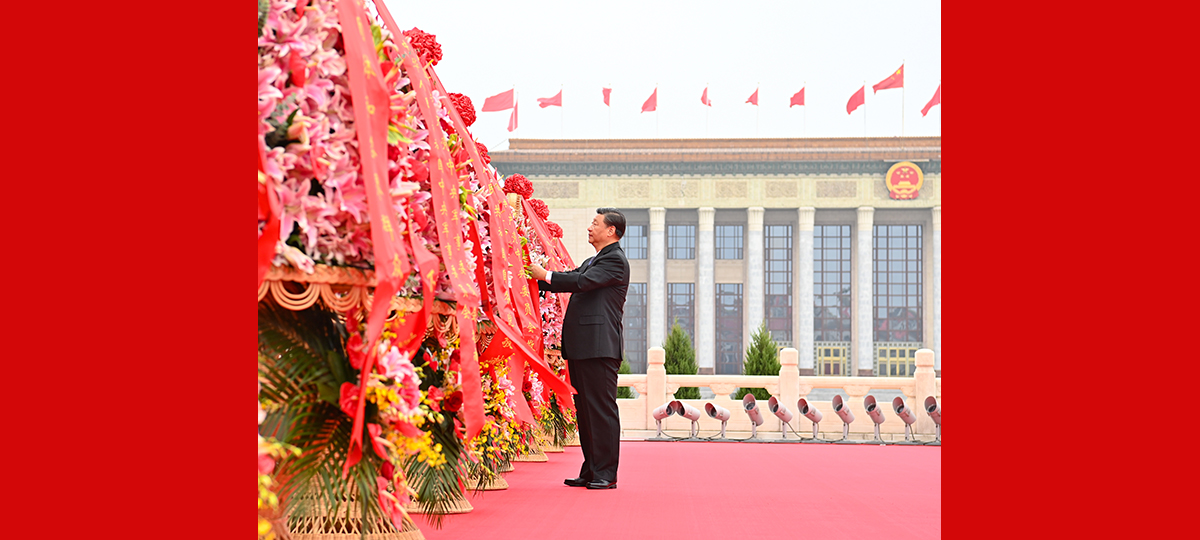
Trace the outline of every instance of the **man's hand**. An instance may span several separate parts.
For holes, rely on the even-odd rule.
[[[539,280],[545,280],[547,276],[547,272],[544,268],[539,265],[535,263],[531,263],[527,268],[530,272],[532,277]]]

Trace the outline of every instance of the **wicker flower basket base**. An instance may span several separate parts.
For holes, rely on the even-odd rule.
[[[467,482],[467,489],[472,490],[491,491],[504,490],[509,488],[509,485],[505,479],[501,476],[497,476],[492,479],[481,486],[479,486],[479,482],[475,479],[469,479]]]
[[[429,512],[432,513],[446,515],[467,513],[473,511],[473,506],[464,497],[460,496],[451,501],[449,505],[444,511],[438,512]],[[409,514],[426,514],[419,507],[417,503],[411,503],[404,508]]]
[[[513,462],[530,462],[534,463],[547,462],[548,459],[543,451],[539,449],[535,449],[533,453],[519,455],[512,459]]]
[[[543,452],[548,453],[560,453],[564,452],[563,447],[555,445],[549,441],[542,441],[542,448]]]
[[[290,537],[294,540],[357,540],[364,538],[371,540],[424,540],[424,536],[420,529],[409,519],[404,520],[402,529],[397,530],[389,523],[377,521],[373,530],[364,536],[360,535],[362,520],[356,517],[347,517],[344,510],[337,516],[330,516],[323,509],[317,511],[315,515],[294,516],[287,520]],[[358,515],[359,511],[356,503],[351,503],[350,515]]]
[[[564,446],[567,447],[580,447],[581,445],[578,438],[577,434],[573,434],[565,441]]]
[[[498,466],[497,471],[499,473],[504,473],[511,472],[516,469],[511,462],[503,462]]]

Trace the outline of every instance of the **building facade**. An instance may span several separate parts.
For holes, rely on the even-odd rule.
[[[502,174],[524,173],[565,232],[564,244],[577,263],[594,254],[585,233],[597,207],[614,206],[626,215],[628,226],[621,243],[631,263],[631,280],[624,317],[626,355],[635,373],[645,373],[647,348],[662,344],[675,321],[693,338],[701,373],[741,373],[745,350],[757,328],[764,324],[777,344],[799,349],[801,375],[912,376],[916,349],[929,348],[935,351],[935,369],[940,377],[940,216],[941,174],[940,137],[871,138],[616,140],[511,140],[508,149],[491,153],[492,163]]]

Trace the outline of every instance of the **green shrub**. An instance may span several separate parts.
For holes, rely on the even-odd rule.
[[[671,331],[663,346],[665,350],[665,358],[664,367],[667,374],[689,374],[693,375],[698,373],[698,366],[695,359],[695,352],[691,341],[676,320],[672,326]],[[695,387],[680,387],[674,394],[675,399],[700,399],[699,389]]]
[[[743,372],[746,375],[778,375],[781,368],[778,356],[778,347],[767,330],[764,322],[752,337],[752,342],[746,353]],[[756,400],[767,400],[772,396],[763,388],[739,388],[735,399],[740,400],[747,394],[753,394]]]
[[[631,387],[619,386],[617,390],[617,399],[632,399],[633,397]],[[618,370],[618,374],[627,374],[631,373],[631,366],[623,356],[620,366]]]

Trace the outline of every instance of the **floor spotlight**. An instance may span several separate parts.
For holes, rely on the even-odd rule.
[[[752,427],[752,433],[750,438],[742,440],[745,442],[766,442],[762,439],[757,438],[757,427],[763,424],[763,418],[758,408],[755,398],[753,394],[746,394],[743,400],[743,407],[750,420]]]
[[[704,440],[697,436],[699,432],[699,428],[698,421],[701,416],[701,412],[697,409],[678,400],[673,400],[668,405],[674,413],[691,421],[691,428],[689,433],[689,437],[677,440],[698,441]]]
[[[811,439],[802,439],[802,442],[811,443],[827,443],[831,441],[822,440],[818,437],[819,425],[823,417],[822,413],[814,406],[808,402],[805,398],[800,398],[797,404],[799,413],[808,419],[813,423],[813,431]]]
[[[912,413],[911,409],[906,406],[902,397],[898,396],[894,398],[892,406],[894,411],[897,415],[905,424],[905,438],[903,442],[897,442],[893,444],[906,445],[920,445],[920,442],[914,440],[912,433],[911,425],[916,421],[916,417]]]
[[[832,402],[832,406],[835,412],[843,422],[843,435],[842,439],[833,442],[837,444],[860,444],[848,439],[850,423],[854,421],[855,417],[846,405],[841,395],[834,395]]]
[[[925,443],[928,445],[935,445],[940,446],[940,421],[941,417],[940,412],[940,406],[934,396],[928,396],[924,402],[924,408],[935,424],[936,428],[936,436],[935,441]]]
[[[665,435],[662,430],[662,420],[675,413],[674,412],[669,403],[668,403],[658,407],[652,411],[652,416],[656,422],[657,430],[656,436],[645,440],[649,441],[672,441],[676,438]]]
[[[768,402],[769,409],[781,422],[781,439],[772,442],[789,442],[787,443],[801,442],[797,439],[791,440],[787,439],[787,431],[790,427],[790,422],[794,416],[779,400],[776,396],[772,396]]]
[[[871,395],[867,395],[864,400],[864,406],[868,415],[874,423],[874,432],[875,442],[884,443],[880,436],[880,426],[884,421],[884,415],[881,408],[877,405],[875,397]]]
[[[710,437],[706,440],[717,442],[734,442],[726,437],[726,425],[731,416],[730,411],[724,408],[710,402],[705,404],[705,413],[711,418],[718,419],[721,423],[720,437]]]

